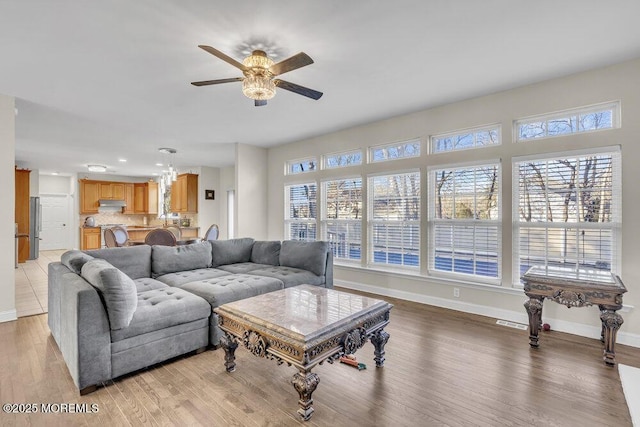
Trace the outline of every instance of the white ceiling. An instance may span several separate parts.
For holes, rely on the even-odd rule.
[[[372,121],[640,57],[640,0],[562,0],[515,1],[497,0],[358,0],[278,0],[271,1],[153,0],[0,0],[0,93],[16,97],[16,161],[23,167],[61,173],[86,172],[86,164],[106,164],[112,174],[147,177],[158,170],[158,147],[175,147],[177,166],[221,166],[234,164],[234,142],[267,147],[299,140]],[[281,89],[267,107],[257,107],[242,95],[240,82],[199,88],[188,84],[192,81],[241,76],[239,70],[196,47],[200,44],[210,45],[241,61],[247,49],[261,43],[277,54],[276,62],[304,50],[316,63],[282,76],[285,80],[325,92],[318,102]]]

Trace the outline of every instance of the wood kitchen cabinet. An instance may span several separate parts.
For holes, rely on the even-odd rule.
[[[134,205],[135,201],[134,196],[135,192],[133,183],[125,183],[124,186],[124,198],[126,205],[123,209],[123,214],[135,214]]]
[[[98,213],[100,194],[100,181],[81,180],[79,181],[80,195],[80,214],[94,214]]]
[[[15,210],[14,214],[17,227],[17,234],[22,237],[18,237],[18,262],[23,263],[29,258],[30,252],[29,230],[30,222],[30,170],[15,168]]]
[[[81,250],[100,249],[101,247],[101,229],[98,227],[81,227]]]
[[[173,183],[171,191],[171,212],[178,213],[198,213],[198,175],[194,174],[181,174],[177,176],[177,181]]]
[[[125,196],[125,183],[109,182],[99,182],[98,186],[99,190],[99,199],[118,200],[124,200]]]
[[[139,214],[158,214],[158,184],[155,182],[148,182],[144,183],[134,183],[134,213]]]

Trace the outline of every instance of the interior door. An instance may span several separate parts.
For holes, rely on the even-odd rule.
[[[72,236],[70,197],[69,195],[62,194],[60,195],[41,195],[40,200],[42,207],[42,230],[40,234],[40,250],[70,249],[71,234]]]

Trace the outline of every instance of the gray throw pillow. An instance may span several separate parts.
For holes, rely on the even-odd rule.
[[[121,271],[113,266],[105,260],[101,259],[94,259],[85,263],[81,271],[81,276],[101,293],[105,303],[111,329],[116,330],[129,326],[137,307],[137,292],[135,282]]]
[[[329,246],[328,242],[320,241],[308,242],[288,240],[282,242],[279,261],[281,266],[285,266],[297,268],[310,271],[319,276],[325,275],[327,253],[329,250]]]
[[[252,249],[254,242],[254,238],[238,238],[239,239],[209,241],[212,247],[212,265],[214,268],[221,265],[225,265],[245,262],[249,262],[251,258]]]
[[[61,263],[75,273],[79,275],[81,274],[81,270],[84,264],[91,260],[95,258],[81,251],[77,250],[71,250],[62,254],[61,259]]]
[[[280,241],[255,241],[252,249],[250,261],[254,263],[263,264],[275,265],[279,265],[279,260],[281,245]]]
[[[212,260],[212,253],[209,241],[202,242],[184,245],[170,246],[164,246],[156,245],[152,246],[152,274],[154,278],[164,274],[210,267]]]

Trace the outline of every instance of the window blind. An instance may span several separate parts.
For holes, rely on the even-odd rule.
[[[317,196],[316,192],[317,188],[315,183],[309,183],[305,184],[291,185],[285,187],[285,231],[287,239],[295,240],[312,241],[316,240]]]
[[[621,162],[619,149],[615,148],[604,152],[585,152],[547,158],[519,160],[514,161],[514,247],[517,251],[514,261],[514,282],[518,283],[521,275],[532,265],[558,265],[600,269],[616,272],[619,264],[618,244],[621,222]]]
[[[323,239],[329,242],[335,258],[345,260],[361,260],[362,219],[362,178],[356,178],[327,181],[322,183],[323,191],[323,210],[322,221]]]
[[[501,172],[499,162],[487,165],[451,167],[444,169],[429,170],[429,237],[429,269],[431,273],[445,273],[471,275],[483,279],[499,279],[501,275],[501,217],[500,200]]]
[[[384,264],[414,267],[419,267],[420,227],[420,172],[411,172],[399,174],[370,177],[368,189],[369,195],[368,235],[369,249],[369,263],[374,264]]]

